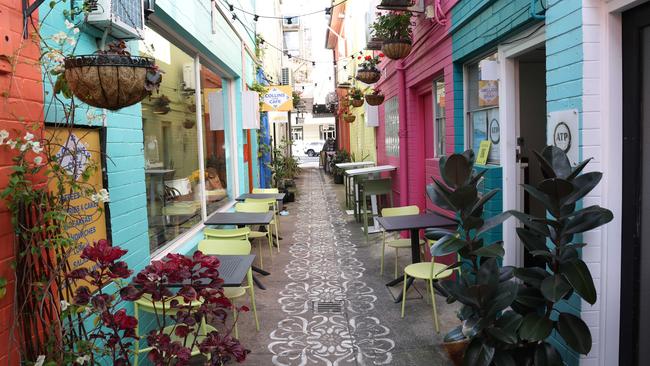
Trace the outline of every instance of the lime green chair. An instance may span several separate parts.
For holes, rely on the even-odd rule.
[[[268,204],[264,203],[252,203],[240,202],[235,205],[235,212],[254,213],[265,213],[269,211]],[[266,232],[252,230],[249,228],[245,228],[249,230],[248,239],[254,240],[266,237],[268,242],[269,250],[271,257],[273,253],[272,247],[273,243],[271,234],[270,225],[264,225]],[[263,262],[262,247],[260,244],[259,251],[260,255],[259,256],[260,267],[263,268]]]
[[[385,230],[383,236],[381,253],[380,272],[383,275],[384,266],[385,250],[386,246],[390,247],[395,249],[394,272],[394,276],[398,277],[398,266],[399,250],[406,248],[410,249],[411,245],[411,240],[408,238],[400,238],[391,240],[387,240]],[[410,215],[419,215],[419,207],[414,205],[408,206],[389,208],[384,208],[381,212],[383,217],[405,216]],[[420,240],[421,247],[425,242],[424,240]]]
[[[207,255],[248,255],[251,251],[251,245],[249,241],[245,240],[201,240],[198,245],[198,250]],[[233,301],[233,306],[235,306],[234,299],[239,298],[245,295],[247,289],[249,292],[250,300],[256,326],[256,331],[260,330],[259,322],[256,307],[253,280],[252,273],[252,269],[249,268],[247,275],[247,285],[238,287],[223,287],[225,296]],[[235,318],[234,326],[235,334],[235,338],[238,338],[238,332],[237,319]]]
[[[280,251],[279,234],[280,228],[278,210],[277,200],[274,198],[248,198],[243,202],[248,203],[265,204],[267,207],[266,211],[273,211],[273,218],[271,222],[270,221],[270,226],[274,227],[276,240],[278,251]]]
[[[171,298],[164,302],[160,301],[153,301],[149,295],[145,295],[134,302],[134,317],[138,320],[138,324],[135,330],[136,338],[139,337],[139,327],[140,323],[139,318],[140,311],[158,315],[164,314],[168,316],[175,315],[178,309],[171,308],[171,300],[177,300],[184,304],[183,299],[179,297]],[[217,329],[206,323],[205,318],[202,318],[200,326],[200,330],[195,340],[194,334],[188,338],[188,344],[195,344],[191,351],[191,355],[194,356],[201,354],[198,346],[203,340],[209,332],[215,331]],[[136,340],[134,346],[134,366],[137,366],[139,361],[139,354],[150,352],[154,347],[140,348],[140,341]],[[163,332],[171,337],[171,341],[178,341],[183,342],[183,338],[178,337],[174,332],[176,325],[173,324],[164,328]],[[189,304],[192,309],[196,309],[202,305],[202,301],[194,301]]]
[[[433,282],[445,279],[453,275],[454,269],[446,269],[447,265],[435,262],[435,257],[432,257],[430,262],[423,262],[407,265],[404,270],[404,279],[402,295],[401,317],[404,318],[406,297],[407,283],[408,277],[410,277],[427,281],[427,295],[431,296],[432,309],[435,327],[437,333],[440,333]]]
[[[246,227],[241,228],[227,229],[223,229],[205,228],[203,231],[204,235],[204,239],[231,239],[248,240],[251,232],[250,228]]]
[[[368,179],[361,182],[361,201],[363,208],[363,223],[366,242],[368,241],[368,222],[369,214],[368,216],[369,209],[367,206],[367,202],[373,195],[375,196],[388,195],[391,208],[393,205],[392,186],[392,182],[391,178],[383,178],[381,179]],[[374,220],[375,214],[371,212],[369,218]]]
[[[255,194],[277,194],[279,193],[279,189],[277,188],[253,188],[252,193]]]

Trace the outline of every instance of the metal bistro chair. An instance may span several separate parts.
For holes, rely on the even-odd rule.
[[[269,211],[268,204],[262,203],[240,202],[235,205],[235,212],[252,213],[265,213]],[[268,242],[269,248],[269,252],[272,257],[273,254],[272,245],[272,239],[271,234],[270,225],[264,225],[266,232],[258,231],[247,228],[250,231],[247,235],[248,239],[255,239],[262,238],[266,237]],[[260,256],[259,254],[260,267],[263,268],[263,263],[262,248],[260,243]]]
[[[198,250],[207,255],[248,255],[251,251],[251,245],[249,241],[245,240],[201,240],[198,245]],[[248,289],[252,309],[257,331],[261,330],[260,329],[255,299],[252,271],[250,267],[247,274],[247,286],[233,287],[223,287],[224,293],[226,297],[232,300],[244,296]],[[237,318],[235,318],[234,328],[235,332],[235,338],[239,338],[238,333]],[[235,306],[233,300],[233,307]]]
[[[380,179],[370,179],[364,180],[361,184],[361,202],[363,206],[363,222],[366,241],[368,240],[368,207],[367,202],[373,195],[377,197],[379,205],[379,196],[383,195],[387,195],[389,200],[389,207],[393,207],[392,182],[392,178],[382,178]],[[370,217],[373,221],[378,214],[371,212]]]
[[[277,208],[277,200],[274,198],[246,198],[244,202],[245,203],[265,204],[267,208],[266,211],[272,211],[273,215],[273,218],[267,229],[270,231],[270,226],[273,226],[275,230],[275,235],[278,252],[280,252],[279,233],[280,229],[279,224]]]
[[[400,238],[386,241],[386,232],[383,230],[383,235],[380,264],[380,272],[383,276],[385,252],[386,245],[387,246],[395,249],[394,270],[394,277],[398,277],[398,266],[399,250],[402,249],[411,247],[411,239],[407,238]],[[419,215],[419,207],[414,205],[410,206],[388,208],[384,208],[381,212],[383,217],[389,217],[413,215]],[[420,239],[420,246],[424,245],[425,241]]]
[[[433,282],[448,278],[452,275],[455,269],[446,269],[447,265],[435,262],[435,258],[433,255],[430,262],[421,262],[408,265],[404,270],[404,281],[402,294],[401,317],[404,318],[406,297],[407,283],[408,277],[425,280],[427,281],[427,292],[431,297],[433,315],[436,332],[439,333],[439,324],[435,299],[435,293],[433,285]]]
[[[218,240],[223,239],[248,240],[251,232],[250,228],[246,227],[241,228],[223,229],[207,228],[203,229],[204,239],[214,239]]]

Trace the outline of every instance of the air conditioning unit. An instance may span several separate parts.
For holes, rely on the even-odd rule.
[[[143,39],[144,35],[144,4],[143,0],[92,0],[88,1],[89,11],[87,22],[103,30],[107,30],[110,35],[119,39]]]
[[[293,85],[293,78],[292,71],[287,67],[283,67],[281,71],[281,84],[284,85]]]
[[[184,63],[182,70],[183,90],[196,90],[195,79],[195,72],[194,63]]]

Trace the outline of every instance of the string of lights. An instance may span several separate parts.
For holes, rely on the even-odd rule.
[[[303,14],[298,15],[286,16],[276,16],[262,15],[251,12],[236,6],[226,0],[221,0],[228,8],[232,12],[237,10],[243,13],[253,16],[253,20],[257,22],[260,18],[273,19],[279,19],[286,20],[288,24],[292,24],[293,20],[294,19],[313,15],[323,13],[327,15],[331,15],[332,9],[343,4],[349,0],[343,0],[333,5],[322,10],[315,11]]]

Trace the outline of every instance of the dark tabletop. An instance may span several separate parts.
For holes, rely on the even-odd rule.
[[[242,282],[245,278],[248,271],[251,267],[255,257],[255,255],[219,255],[217,256],[221,263],[218,269],[220,277],[224,280],[223,286],[228,287],[233,287],[240,286]]]
[[[211,215],[205,222],[206,225],[236,225],[240,226],[247,225],[267,225],[273,220],[273,212],[269,211],[264,213],[254,213],[232,212],[218,212]]]
[[[285,193],[271,194],[261,193],[259,194],[247,193],[241,195],[236,198],[237,201],[244,201],[248,198],[259,199],[267,199],[274,198],[279,201],[283,200],[285,196]]]
[[[450,219],[434,214],[421,214],[419,215],[396,216],[390,217],[381,217],[377,218],[380,225],[387,231],[395,231],[419,229],[434,227],[453,228],[457,226],[457,223]]]

